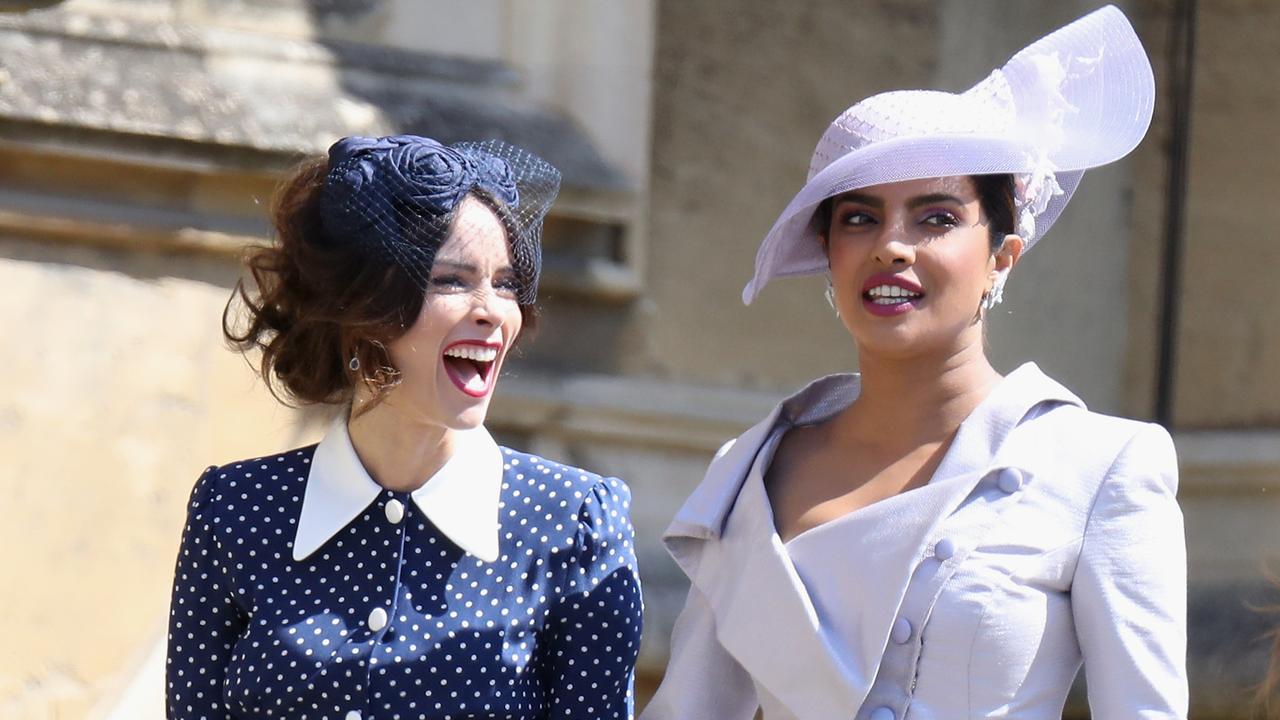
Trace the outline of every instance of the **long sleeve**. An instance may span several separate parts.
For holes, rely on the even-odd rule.
[[[1177,472],[1175,449],[1166,430],[1150,424],[1134,436],[1115,461],[1098,494],[1088,522],[1071,592],[1074,617],[1084,661],[1092,715],[1098,719],[1185,718],[1188,710],[1188,690],[1186,674],[1186,554],[1182,514],[1176,500]]]
[[[723,647],[716,637],[714,617],[701,592],[691,587],[685,606],[678,617],[672,631],[670,658],[664,678],[658,690],[641,715],[641,720],[751,720],[759,706],[754,685],[749,675]]]
[[[587,494],[579,514],[579,526],[575,540],[575,557],[567,564],[564,592],[549,618],[545,648],[551,719],[632,719],[634,703],[634,670],[641,640],[643,607],[634,550],[634,532],[628,516],[630,497],[628,488],[620,481],[611,477],[596,484]]]
[[[175,572],[170,609],[166,679],[166,705],[168,718],[215,720],[232,717],[223,701],[223,686],[228,662],[235,642],[247,621],[234,599],[226,575],[226,569],[220,562],[213,503],[216,492],[216,468],[209,468],[198,480],[192,493]]]

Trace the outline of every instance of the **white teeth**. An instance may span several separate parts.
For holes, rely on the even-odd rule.
[[[880,303],[879,300],[893,298],[903,298],[908,299],[921,297],[920,293],[911,291],[895,285],[886,284],[873,287],[867,293],[872,299],[877,301],[877,304],[890,304],[888,303]]]
[[[492,362],[496,360],[498,354],[498,350],[494,348],[463,345],[459,345],[446,350],[444,354],[446,356],[456,357],[481,362]]]

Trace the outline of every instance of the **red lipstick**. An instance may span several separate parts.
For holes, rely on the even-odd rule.
[[[446,374],[454,385],[464,394],[473,398],[483,398],[491,392],[496,382],[496,370],[503,347],[503,343],[478,340],[461,340],[447,345],[442,354],[442,361]]]

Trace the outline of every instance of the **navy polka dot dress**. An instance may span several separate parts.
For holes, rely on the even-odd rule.
[[[207,470],[194,486],[177,564],[170,614],[166,704],[170,718],[338,718],[342,720],[432,718],[580,718],[586,720],[633,717],[633,671],[641,637],[642,607],[628,512],[630,496],[624,483],[494,445],[493,498],[467,491],[424,498],[371,486],[367,476],[348,482],[355,455],[351,450],[345,468],[326,462],[327,477],[341,478],[331,495],[317,498],[321,481],[310,479],[318,446]],[[498,521],[478,534],[493,534],[493,558],[479,557],[462,546],[480,547],[457,520],[477,511]],[[335,527],[301,560],[299,519],[304,510]],[[341,443],[324,439],[342,457],[351,447],[342,422]],[[351,518],[322,512],[354,503]],[[348,489],[355,487],[373,493],[371,501]]]

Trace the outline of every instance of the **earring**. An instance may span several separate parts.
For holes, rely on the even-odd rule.
[[[353,354],[350,361],[348,365],[349,369],[354,372],[359,370],[361,366],[359,359],[357,355]]]
[[[829,274],[826,279],[826,288],[824,294],[827,302],[834,312],[837,317],[839,317],[840,313],[835,301],[835,294],[833,284]]]
[[[1008,275],[1008,270],[1002,270],[995,273],[992,286],[988,291],[983,294],[981,306],[983,310],[989,311],[993,309],[1003,301],[1003,291]]]

